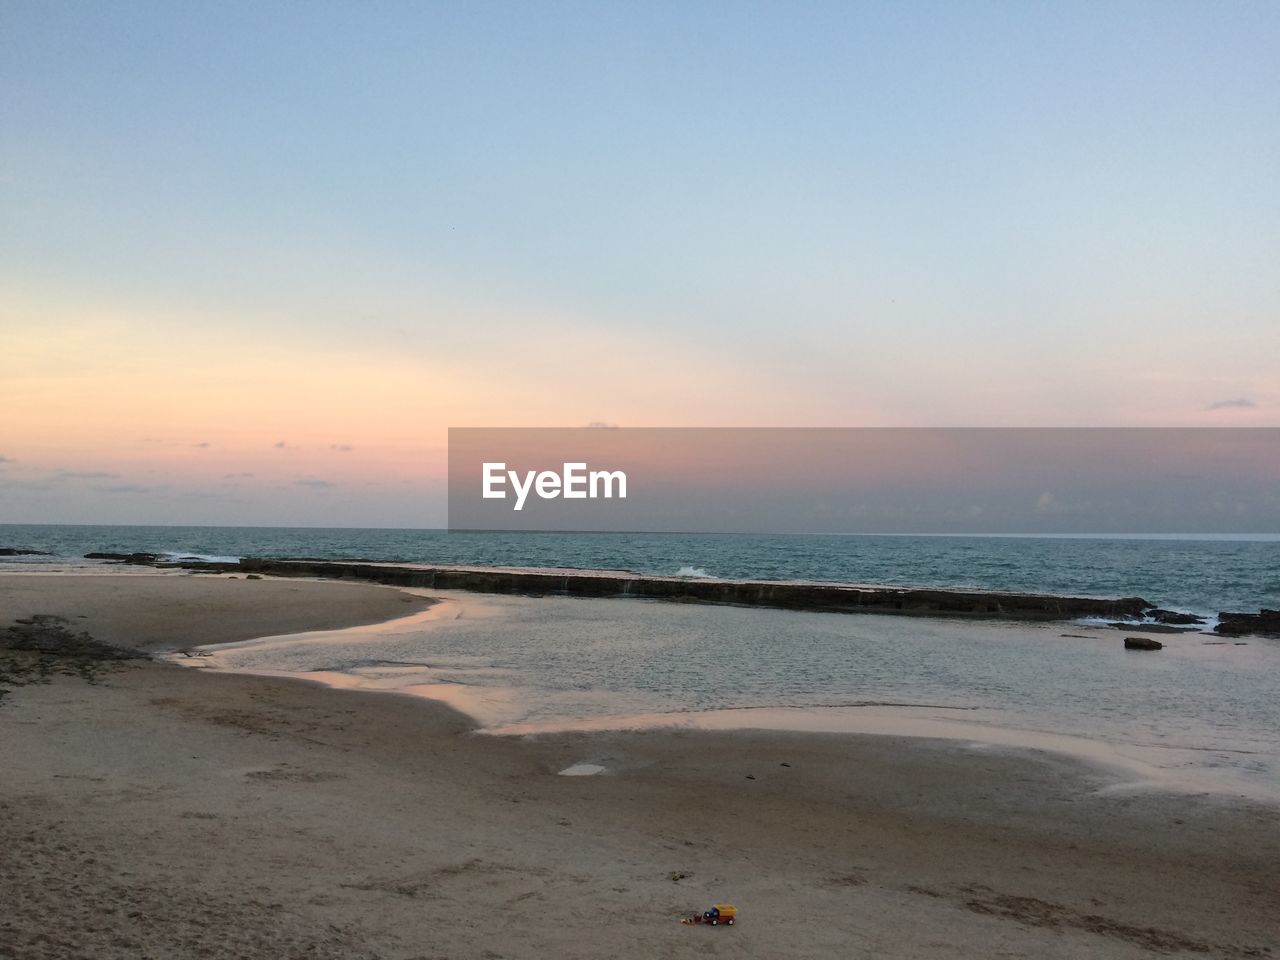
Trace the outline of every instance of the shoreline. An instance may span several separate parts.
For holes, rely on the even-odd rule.
[[[175,553],[103,553],[0,564],[0,574],[155,570],[240,576],[268,576],[370,582],[393,586],[456,590],[502,595],[612,597],[819,612],[857,613],[1018,622],[1067,621],[1158,633],[1210,632],[1227,636],[1280,637],[1280,614],[1262,604],[1258,613],[1224,611],[1224,603],[1194,608],[1173,602],[1161,606],[1138,596],[1056,590],[1052,592],[987,586],[910,584],[851,580],[721,577],[701,572],[665,574],[601,567],[568,567],[303,557],[182,555]]]
[[[1108,792],[1107,778],[1071,759],[900,737],[763,731],[656,730],[482,737],[465,717],[436,702],[130,661],[90,684],[72,676],[17,689],[0,704],[0,899],[12,905],[5,936],[21,958],[91,957],[115,960],[150,952],[178,958],[298,955],[405,960],[419,956],[598,958],[603,942],[621,960],[695,957],[720,948],[755,956],[955,957],[989,955],[994,943],[1009,957],[1269,956],[1269,923],[1280,903],[1280,809],[1221,797]],[[45,598],[121,634],[133,620],[142,644],[154,644],[158,620],[172,637],[237,631],[246,621],[235,605],[260,589],[257,629],[278,629],[297,581],[97,577],[50,579]],[[325,582],[316,588],[344,600],[327,611],[344,623],[368,602],[406,607],[394,589]],[[718,901],[738,903],[742,921],[731,931],[688,930],[677,918]],[[0,613],[13,613],[11,583],[0,580]],[[558,776],[573,767],[604,767],[595,776]],[[156,608],[142,616],[138,596]]]
[[[121,527],[12,526],[8,542],[46,552],[31,563],[93,557],[238,571],[241,558],[401,565],[493,571],[515,568],[517,572],[700,580],[748,581],[766,587],[784,583],[882,587],[887,590],[931,590],[1092,598],[1144,598],[1173,615],[1195,615],[1212,630],[1223,611],[1234,612],[1230,633],[1280,633],[1280,624],[1259,616],[1259,611],[1280,606],[1268,573],[1274,537],[1099,536],[1095,537],[1006,536],[653,535],[630,538],[612,535],[559,534],[514,540],[504,535],[453,534],[443,530],[298,530],[287,528],[196,528],[159,526]],[[1159,624],[1182,622],[1157,614],[1143,619]],[[1241,574],[1227,581],[1215,572],[1229,567]],[[561,588],[533,585],[529,591],[554,593]]]
[[[307,642],[323,638],[325,633],[262,637],[238,643],[201,646],[187,657],[169,655],[164,659],[180,667],[216,674],[258,676],[309,684],[337,691],[406,697],[444,706],[459,713],[479,736],[521,738],[550,735],[665,732],[710,733],[783,733],[946,741],[963,750],[990,750],[1055,757],[1078,763],[1110,781],[1104,789],[1115,791],[1160,791],[1179,794],[1206,794],[1280,806],[1280,784],[1254,782],[1201,769],[1185,770],[1178,763],[1178,755],[1196,748],[1145,746],[1081,734],[1048,732],[1018,725],[1018,718],[989,708],[922,703],[871,702],[678,709],[645,713],[613,712],[601,715],[530,722],[522,717],[513,691],[450,681],[407,684],[370,682],[355,674],[331,670],[295,671],[218,666],[218,652],[265,643]],[[444,616],[462,616],[465,610],[449,610],[445,599],[429,610],[383,624],[332,631],[335,639],[347,639],[353,633],[379,633],[379,627],[406,628]]]
[[[300,681],[337,691],[400,695],[437,704],[458,713],[480,735],[499,737],[663,731],[737,732],[758,731],[822,735],[888,737],[949,741],[965,749],[991,749],[1051,755],[1076,761],[1113,780],[1108,789],[1165,791],[1186,794],[1205,793],[1280,805],[1280,785],[1219,777],[1202,770],[1183,772],[1170,765],[1175,753],[1193,748],[1140,746],[1089,735],[1042,731],[1017,724],[1017,717],[989,707],[963,707],[943,704],[870,702],[745,707],[683,708],[659,712],[619,712],[532,722],[513,712],[507,690],[451,681],[403,685],[370,683],[352,673],[325,670],[299,671],[218,666],[218,654],[258,646],[348,639],[360,635],[381,636],[442,618],[460,618],[468,613],[469,591],[459,596],[428,596],[423,588],[271,575],[257,583],[306,584],[304,603],[323,619],[335,615],[332,605],[311,606],[321,595],[335,601],[331,587],[360,594],[362,604],[374,598],[376,607],[361,606],[353,619],[345,608],[342,621],[297,620],[293,611],[275,622],[283,629],[262,636],[259,621],[237,623],[233,633],[218,633],[224,639],[180,645],[144,643],[141,649],[183,669]],[[108,569],[95,572],[89,578],[121,576],[136,584],[155,578],[184,578],[191,583],[239,579],[234,575],[195,578],[173,570],[142,566],[131,570]],[[96,625],[109,642],[119,639],[111,625]],[[71,574],[47,574],[62,584]],[[412,609],[396,609],[392,596]],[[253,617],[262,616],[262,607],[254,607]]]
[[[167,648],[178,649],[207,643],[230,643],[259,638],[265,623],[276,633],[299,633],[311,630],[342,629],[393,621],[426,602],[426,598],[375,584],[296,580],[268,593],[260,588],[264,581],[230,577],[207,578],[148,568],[126,571],[112,568],[85,574],[80,571],[0,573],[0,630],[15,618],[47,613],[67,618],[105,642],[150,652]],[[114,581],[131,607],[126,611],[103,585]],[[171,628],[175,614],[183,619],[181,637]],[[201,583],[223,584],[208,590]]]
[[[1181,738],[1167,741],[1111,736],[1092,728],[1047,728],[1007,705],[907,702],[885,700],[649,709],[624,695],[605,702],[580,701],[581,713],[560,713],[546,697],[560,694],[518,677],[508,683],[472,682],[466,673],[419,661],[419,655],[405,651],[424,641],[420,628],[434,621],[488,618],[498,612],[475,594],[436,591],[433,608],[383,624],[255,639],[207,646],[169,660],[184,668],[296,679],[340,690],[399,694],[441,702],[469,717],[479,733],[491,736],[637,731],[654,729],[700,731],[762,730],[822,734],[904,737],[952,741],[966,749],[997,749],[1058,754],[1082,762],[1114,779],[1113,789],[1146,789],[1243,797],[1266,803],[1280,803],[1280,782],[1235,766],[1217,766],[1200,760],[1205,751],[1241,753],[1229,746],[1211,747]],[[309,665],[327,661],[330,646],[353,668]],[[597,604],[603,599],[573,598],[572,603]],[[1042,633],[1048,626],[1036,624],[1021,629]],[[1059,642],[1048,631],[1038,642]],[[370,645],[367,662],[360,650],[366,641]],[[518,617],[504,626],[518,630]],[[425,598],[420,588],[407,589]]]

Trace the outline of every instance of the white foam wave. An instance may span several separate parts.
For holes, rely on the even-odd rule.
[[[694,567],[690,565],[684,565],[676,572],[675,576],[689,578],[714,578],[704,568]]]

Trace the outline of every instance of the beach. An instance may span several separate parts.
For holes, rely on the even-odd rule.
[[[17,958],[258,957],[478,958],[563,957],[1264,957],[1276,955],[1280,893],[1280,807],[1219,794],[1120,788],[1114,774],[1056,753],[919,737],[746,730],[654,729],[500,736],[478,734],[470,718],[430,699],[331,688],[297,680],[183,669],[168,662],[140,659],[105,662],[95,673],[12,687],[0,707],[0,956]],[[426,610],[424,597],[376,585],[195,575],[20,574],[0,577],[0,628],[37,614],[56,615],[98,640],[155,653],[252,638],[373,623]],[[741,920],[730,929],[680,925],[679,919],[719,902],[736,903]],[[580,764],[597,775],[560,776]]]

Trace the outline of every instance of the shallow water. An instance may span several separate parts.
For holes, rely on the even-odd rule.
[[[1194,788],[1280,795],[1280,641],[1249,638],[1243,644],[1200,633],[1160,636],[1167,648],[1157,653],[1125,651],[1122,631],[1065,624],[1021,624],[782,611],[627,600],[485,596],[434,592],[445,600],[424,613],[394,623],[206,648],[198,664],[217,669],[302,676],[336,685],[421,694],[447,702],[473,716],[489,732],[512,733],[668,724],[904,733],[1058,750],[1129,770],[1131,776]]]

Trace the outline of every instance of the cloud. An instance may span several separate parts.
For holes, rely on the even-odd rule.
[[[282,440],[277,442],[273,445],[275,449],[282,449],[286,448],[286,442]]]
[[[226,474],[221,478],[224,480],[229,480],[253,478],[255,474],[251,472],[241,472],[239,473],[230,473]]]
[[[96,471],[70,471],[61,469],[54,472],[50,479],[57,481],[70,480],[87,480],[120,479],[120,475],[115,473]]]
[[[3,455],[0,455],[0,463],[10,463],[15,462],[13,459]]]
[[[307,486],[316,489],[328,489],[336,487],[336,484],[327,480],[316,478],[303,478],[294,482],[298,485]]]
[[[329,449],[339,452],[349,452],[354,449],[352,445],[348,444],[331,444]]]
[[[104,492],[114,494],[137,493],[144,493],[151,492],[152,488],[134,484],[119,484],[100,488]]]
[[[50,481],[46,479],[19,479],[6,477],[0,478],[0,489],[16,491],[30,491],[40,493],[48,493],[50,489]]]
[[[618,425],[602,421],[593,421],[587,424],[587,427],[593,429],[618,429]]]
[[[1038,513],[1054,513],[1061,512],[1062,508],[1053,493],[1047,491],[1042,493],[1036,501],[1035,510]]]
[[[1257,408],[1258,404],[1252,400],[1247,398],[1237,398],[1218,401],[1209,405],[1206,409],[1211,411],[1215,410],[1232,409],[1250,409]]]
[[[144,437],[141,442],[151,444],[155,444],[170,448],[209,448],[215,445],[208,441],[191,442],[185,439],[169,439],[157,437]]]

